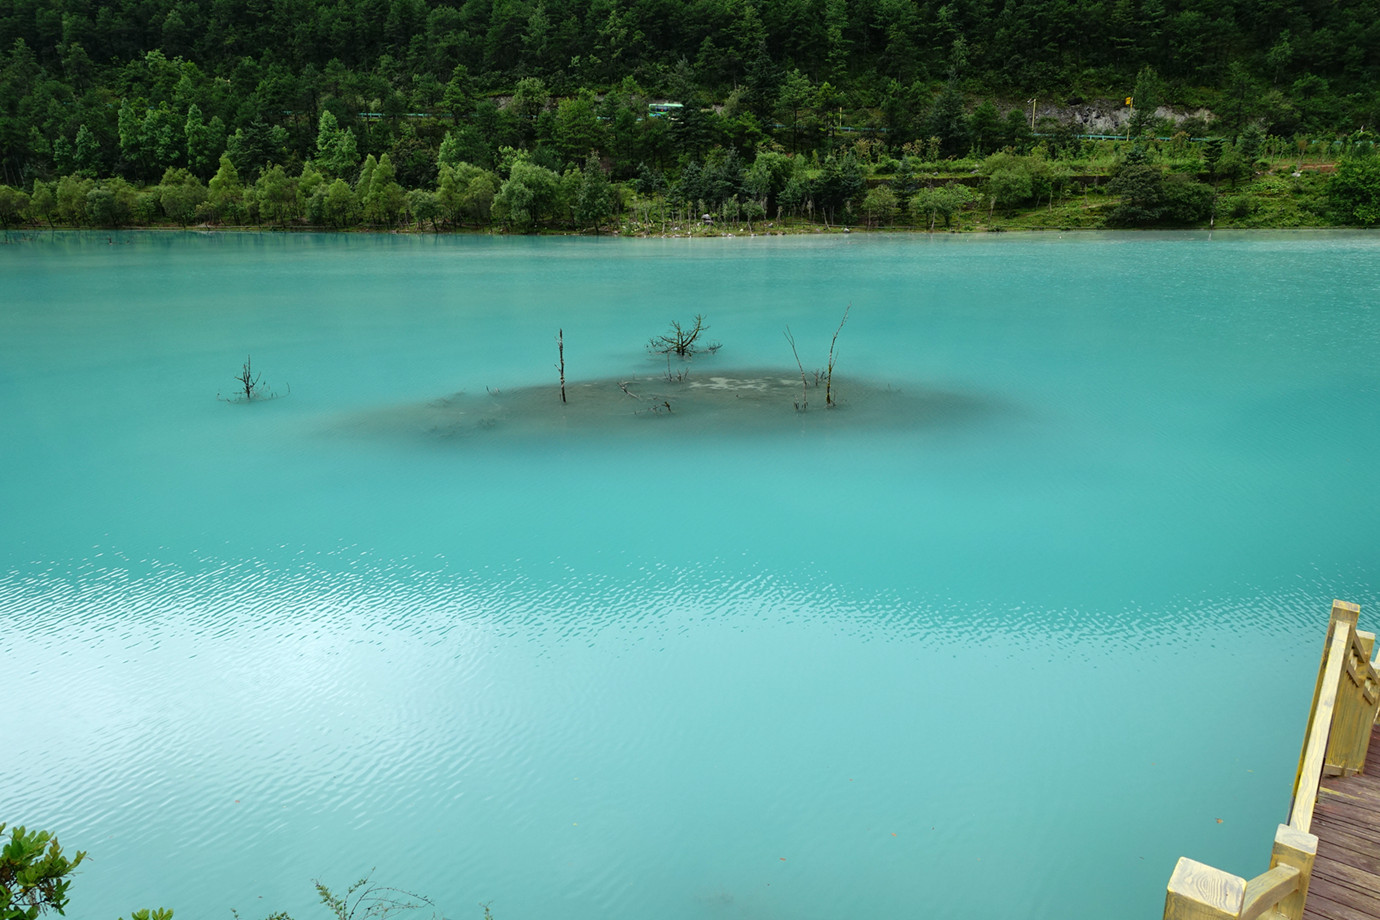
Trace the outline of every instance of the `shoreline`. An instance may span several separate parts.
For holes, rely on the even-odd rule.
[[[8,238],[13,234],[44,233],[192,233],[202,235],[259,233],[263,234],[470,237],[497,237],[518,239],[571,238],[642,240],[699,239],[744,239],[831,236],[899,236],[903,235],[946,236],[1136,233],[1287,232],[1350,232],[1373,233],[1380,228],[1346,224],[1295,226],[1271,225],[1242,225],[1230,222],[1218,222],[1213,225],[1154,226],[1148,227],[1082,226],[979,226],[929,230],[915,227],[884,227],[776,228],[766,231],[749,230],[653,233],[643,232],[601,232],[549,229],[531,233],[512,233],[499,228],[488,229],[470,228],[430,230],[413,227],[378,228],[374,227],[333,228],[311,226],[211,225],[168,226],[164,224],[130,225],[115,227],[43,226],[25,225],[0,229],[0,244],[16,242]]]

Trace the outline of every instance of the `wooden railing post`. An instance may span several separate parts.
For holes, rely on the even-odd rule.
[[[1347,622],[1354,628],[1358,624],[1360,609],[1359,605],[1334,598],[1331,614],[1331,622]]]
[[[1245,879],[1181,856],[1167,886],[1164,920],[1236,920],[1240,915],[1244,902],[1247,883]]]
[[[1333,620],[1339,629],[1344,623],[1349,633],[1344,655],[1345,659],[1325,760],[1324,773],[1328,775],[1350,775],[1360,772],[1364,766],[1371,731],[1380,699],[1380,689],[1370,664],[1370,652],[1365,639],[1370,638],[1369,647],[1373,647],[1373,635],[1360,633],[1356,628],[1359,606],[1334,600]]]
[[[1357,667],[1359,677],[1360,711],[1357,715],[1357,736],[1355,750],[1356,772],[1363,771],[1371,738],[1371,728],[1380,717],[1380,672],[1372,661],[1376,639],[1375,633],[1359,631],[1355,633],[1358,656]]]
[[[1318,838],[1312,834],[1300,831],[1287,825],[1279,825],[1274,842],[1270,865],[1271,870],[1281,865],[1299,869],[1298,889],[1278,903],[1277,911],[1286,920],[1301,920],[1303,912],[1317,850]]]
[[[1371,660],[1370,667],[1372,674],[1380,675],[1380,656],[1375,656],[1376,634],[1369,632],[1358,632],[1357,634],[1366,657]],[[1377,704],[1376,711],[1374,715],[1373,724],[1380,724],[1380,704]]]
[[[1350,641],[1349,627],[1342,623],[1331,634],[1328,647],[1324,654],[1304,744],[1290,808],[1290,826],[1306,832],[1311,830],[1311,822],[1333,723],[1339,687]]]
[[[1167,888],[1163,920],[1302,920],[1317,852],[1318,838],[1310,832],[1322,775],[1344,772],[1353,773],[1363,770],[1372,724],[1380,722],[1380,660],[1370,662],[1376,646],[1376,635],[1357,631],[1358,605],[1334,600],[1294,786],[1288,823],[1277,828],[1268,871],[1250,881],[1184,857],[1178,861]]]
[[[1348,622],[1354,625],[1359,617],[1359,607],[1339,600],[1334,599],[1316,681],[1304,734],[1305,744],[1301,752],[1294,785],[1295,800],[1302,780],[1308,749],[1308,742],[1314,735],[1314,723],[1320,700],[1325,671],[1335,632],[1339,625],[1339,620],[1344,624]],[[1330,721],[1326,729],[1330,731]]]

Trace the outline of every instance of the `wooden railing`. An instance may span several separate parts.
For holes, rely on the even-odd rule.
[[[1357,774],[1365,762],[1372,727],[1380,718],[1380,660],[1371,662],[1376,636],[1357,630],[1359,606],[1341,601],[1334,601],[1295,782],[1288,823],[1278,826],[1268,870],[1250,881],[1185,857],[1179,859],[1167,887],[1164,920],[1301,920],[1317,849],[1317,837],[1309,832],[1322,776]]]

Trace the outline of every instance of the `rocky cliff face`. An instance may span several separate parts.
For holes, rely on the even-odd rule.
[[[1080,127],[1080,133],[1113,135],[1124,134],[1132,112],[1122,101],[1108,99],[1063,106],[1035,104],[1036,119],[1051,117],[1062,123],[1073,123]],[[1208,109],[1180,110],[1161,105],[1155,111],[1155,117],[1170,120],[1177,124],[1187,119],[1194,118],[1211,121],[1214,115]]]

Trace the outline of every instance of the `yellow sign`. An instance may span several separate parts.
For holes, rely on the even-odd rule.
[[[1127,106],[1131,106],[1133,101],[1131,97],[1126,97],[1125,103]]]

